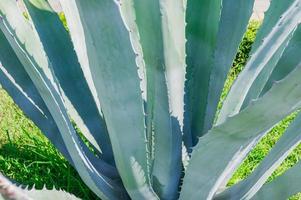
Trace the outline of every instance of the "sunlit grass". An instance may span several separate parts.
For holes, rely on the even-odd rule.
[[[55,148],[49,141],[30,120],[25,117],[22,112],[13,102],[4,90],[0,89],[0,172],[12,179],[29,187],[35,187],[38,189],[45,187],[49,189],[55,188],[64,190],[70,192],[83,199],[98,199],[84,184],[77,173],[73,168]]]

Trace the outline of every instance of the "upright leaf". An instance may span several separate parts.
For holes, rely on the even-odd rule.
[[[186,2],[182,0],[160,0],[161,10],[161,19],[162,25],[163,41],[166,77],[167,86],[169,98],[169,108],[171,117],[172,131],[172,148],[167,158],[171,159],[169,163],[168,170],[170,177],[166,184],[167,186],[163,192],[162,198],[171,199],[178,199],[179,181],[183,169],[181,160],[182,154],[182,137],[184,121],[184,83],[186,70],[185,57],[186,56],[185,51],[185,20]],[[162,176],[166,172],[162,171],[157,175]],[[157,167],[159,172],[161,166],[163,166],[167,164],[161,163],[162,165]],[[162,141],[161,145],[165,147],[166,142]],[[165,158],[160,156],[156,158],[164,160]],[[161,136],[157,135],[158,139],[156,140],[161,140]],[[159,151],[156,156],[163,153]],[[160,151],[167,151],[164,148]],[[170,139],[166,137],[167,141]]]
[[[184,42],[184,6],[182,1],[165,1],[161,0],[149,1],[137,1],[122,1],[121,5],[133,6],[128,11],[134,12],[135,19],[142,48],[143,57],[145,62],[147,86],[147,128],[148,142],[153,143],[149,148],[155,152],[151,162],[152,175],[154,188],[158,194],[164,198],[176,198],[181,171],[181,126],[183,101],[182,97],[184,84],[184,46],[182,42]],[[130,13],[124,13],[129,17]],[[181,41],[176,44],[175,41]],[[177,82],[173,81],[178,78]]]
[[[140,37],[138,28],[136,22],[136,16],[134,6],[133,7],[134,2],[129,0],[120,0],[120,4],[121,14],[122,16],[126,26],[130,34],[131,42],[134,50],[136,54],[136,63],[138,67],[138,74],[140,78],[140,87],[142,91],[142,97],[146,104],[147,97],[146,72],[145,63],[143,59],[143,52],[142,47],[140,43]]]
[[[110,141],[105,123],[98,110],[92,94],[86,81],[80,65],[79,64],[69,34],[65,29],[58,16],[51,8],[46,0],[24,0],[31,18],[39,35],[48,58],[51,63],[52,69],[64,93],[67,97],[65,101],[70,101],[71,105],[67,106],[70,115],[74,120],[88,140],[96,147],[100,146],[102,153],[101,158],[107,161],[111,164],[114,164],[113,154]]]
[[[81,47],[75,45],[76,52],[81,55],[86,52],[89,63],[89,69],[92,73],[92,77],[94,82],[103,112],[109,133],[117,168],[121,176],[124,185],[131,197],[136,199],[147,198],[157,198],[145,178],[149,172],[147,169],[144,117],[143,105],[137,68],[135,61],[135,55],[130,42],[129,34],[122,20],[117,2],[109,0],[100,1],[92,0],[88,2],[83,0],[60,0],[69,26],[72,39],[75,43],[79,41],[85,41],[85,45]]]
[[[212,60],[210,64],[211,66],[210,79],[208,87],[208,91],[206,105],[206,109],[204,113],[199,113],[203,117],[203,122],[198,122],[203,124],[202,130],[198,130],[198,136],[204,135],[213,125],[216,114],[217,107],[219,102],[223,87],[235,56],[240,43],[248,25],[249,20],[252,14],[254,2],[254,0],[247,1],[243,0],[222,0],[222,7],[221,18],[219,24],[219,28],[217,36],[217,43],[214,52]]]
[[[163,39],[164,57],[165,63],[166,79],[169,97],[170,109],[171,116],[177,119],[182,128],[183,126],[184,98],[184,83],[186,67],[185,60],[185,20],[185,16],[186,6],[183,0],[160,0],[161,10],[161,15]]]
[[[210,64],[217,41],[218,28],[221,11],[221,4],[222,0],[187,0],[186,21],[186,37],[187,41],[186,46],[186,59],[187,69],[185,87],[185,95],[184,99],[185,105],[184,112],[184,142],[188,149],[188,152],[191,152],[190,147],[195,146],[198,140],[198,135],[202,132],[203,124],[203,119],[206,108],[207,96],[209,88],[208,87],[210,78],[211,66]]]

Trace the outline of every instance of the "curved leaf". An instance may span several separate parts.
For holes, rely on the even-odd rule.
[[[301,162],[298,162],[295,166],[288,170],[282,175],[278,177],[271,182],[264,185],[259,191],[252,199],[256,200],[265,199],[269,199],[280,200],[287,199],[292,196],[300,192],[301,190],[301,172],[300,174],[301,168]]]
[[[10,182],[9,180],[0,174],[0,200],[2,195],[7,200],[15,199],[13,200],[49,200],[54,199],[75,200],[79,200],[79,198],[78,198],[73,195],[63,191],[52,189],[54,190],[49,190],[45,188],[41,190],[31,189],[18,187]]]
[[[215,199],[251,199],[260,189],[271,175],[284,160],[295,148],[301,141],[301,115],[299,115],[292,123],[273,148],[256,169],[252,173],[251,175],[242,181],[235,185],[218,195]]]
[[[230,116],[237,114],[240,110],[243,104],[245,98],[250,88],[260,73],[266,66],[266,64],[270,61],[272,57],[278,50],[285,41],[287,41],[287,38],[291,36],[292,32],[294,31],[298,24],[301,16],[301,10],[300,8],[301,4],[300,0],[295,0],[291,5],[286,11],[265,39],[261,46],[259,46],[257,50],[250,59],[244,69],[240,74],[233,85],[224,103],[218,118],[217,124],[221,124]]]
[[[24,0],[31,18],[39,35],[45,51],[49,60],[51,63],[52,69],[64,93],[68,97],[64,99],[66,102],[71,101],[67,105],[68,113],[74,120],[88,140],[96,147],[100,146],[102,153],[100,157],[109,162],[110,164],[114,164],[112,148],[104,120],[100,115],[93,97],[77,59],[72,42],[68,33],[65,29],[58,16],[51,8],[47,1],[43,0]]]
[[[1,64],[0,69],[0,83],[5,90],[7,91],[14,101],[23,111],[41,130],[45,135],[64,156],[68,160],[70,164],[74,166],[74,164],[60,134],[57,126],[49,111],[30,78],[25,71],[23,66],[18,59],[2,32],[0,30],[0,60]],[[80,139],[80,145],[83,149],[90,161],[95,167],[99,171],[110,177],[114,178],[118,178],[118,174],[115,168],[109,165],[103,161],[95,157],[93,153],[86,147],[84,143]]]
[[[292,0],[285,1],[277,0],[272,0],[268,10],[265,14],[264,20],[257,34],[253,45],[252,46],[252,50],[250,54],[252,58],[252,56],[256,51],[270,32],[271,29],[276,25],[278,21],[289,7],[291,6],[294,1]],[[271,58],[264,68],[256,78],[254,82],[250,88],[241,109],[245,108],[252,100],[258,98],[262,91],[264,87],[272,72],[276,66],[284,51],[287,47],[287,45],[292,45],[287,43],[291,40],[293,33],[281,44],[279,48]],[[296,37],[298,33],[294,33],[294,37]]]
[[[293,70],[300,59],[299,53],[301,50],[301,26],[299,25],[283,54],[277,65],[274,69],[270,77],[261,93],[261,95],[265,94],[272,86],[275,81],[278,81],[282,79],[286,76]]]
[[[77,136],[73,127],[69,119],[61,98],[53,84],[49,79],[51,75],[47,58],[44,56],[44,52],[35,33],[27,23],[22,15],[17,8],[16,2],[7,0],[0,2],[0,13],[2,17],[0,25],[1,30],[5,35],[10,44],[14,50],[17,56],[22,63],[26,71],[33,82],[37,87],[37,89],[48,108],[60,131],[69,153],[75,166],[84,182],[98,195],[104,199],[110,198],[111,199],[117,199],[121,196],[127,196],[121,188],[115,183],[113,181],[102,175],[98,172],[87,158],[87,156],[81,148],[78,136]]]
[[[269,92],[261,98],[253,103],[240,113],[230,118],[224,123],[211,129],[208,134],[201,138],[198,144],[194,150],[184,178],[183,188],[181,195],[181,199],[211,199],[215,194],[223,182],[227,181],[237,165],[242,162],[241,155],[248,145],[252,141],[256,138],[261,138],[263,134],[278,123],[281,119],[300,108],[301,104],[301,93],[299,92],[301,88],[300,75],[301,77],[301,63],[299,63],[297,68],[283,80],[273,86]],[[196,180],[195,176],[202,177]]]
[[[51,141],[65,157],[68,161],[72,163],[72,160],[67,150],[65,145],[52,117],[34,85],[28,76],[22,65],[13,50],[10,46],[3,33],[0,30],[0,60],[1,64],[0,69],[0,82],[3,88],[6,90],[16,103],[23,111],[46,135]]]
[[[146,143],[144,121],[143,101],[141,96],[139,78],[135,61],[135,55],[130,42],[129,34],[123,22],[117,2],[109,0],[98,1],[92,0],[88,2],[83,0],[60,0],[70,29],[73,42],[76,43],[75,48],[80,58],[84,53],[90,64],[81,67],[89,67],[98,95],[109,133],[117,168],[121,176],[123,183],[129,194],[133,198],[140,199],[145,197],[142,189],[146,187],[152,190],[147,182],[142,181],[140,176],[135,175],[131,161],[133,159],[139,164],[148,178],[147,162],[146,157]],[[86,43],[82,46],[78,46],[80,40]],[[152,198],[157,198],[154,193]]]

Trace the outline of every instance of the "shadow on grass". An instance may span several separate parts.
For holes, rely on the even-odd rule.
[[[87,187],[82,181],[77,173],[74,169],[53,146],[48,140],[39,138],[24,131],[24,134],[18,140],[10,139],[8,131],[7,133],[8,141],[0,146],[0,171],[6,176],[25,186],[32,187],[39,189],[45,187],[48,189],[54,188],[66,191],[73,194],[82,199],[98,199]]]

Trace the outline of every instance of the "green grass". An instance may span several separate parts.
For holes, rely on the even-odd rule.
[[[12,179],[31,187],[35,185],[36,188],[41,188],[45,186],[50,189],[54,187],[60,189],[70,192],[83,199],[98,199],[84,184],[77,173],[53,146],[42,134],[30,120],[26,118],[20,109],[14,104],[12,100],[3,89],[0,89],[0,172]],[[279,123],[269,134],[267,134],[245,160],[229,182],[228,186],[238,182],[248,176],[268,153],[283,133],[295,116],[295,113]],[[250,26],[240,48],[231,71],[226,82],[224,91],[221,98],[224,99],[233,82],[247,61],[248,57],[259,23],[253,22]],[[287,169],[294,165],[301,157],[301,146],[299,146],[283,163],[273,174],[268,181],[283,173]],[[297,195],[292,198],[301,200],[301,195]]]
[[[28,119],[24,115],[20,109],[14,104],[12,100],[3,89],[0,89],[0,172],[12,179],[27,186],[39,188],[46,187],[50,189],[54,187],[60,189],[70,192],[83,199],[98,199],[84,184],[77,173],[47,139],[42,134],[36,126]]]

